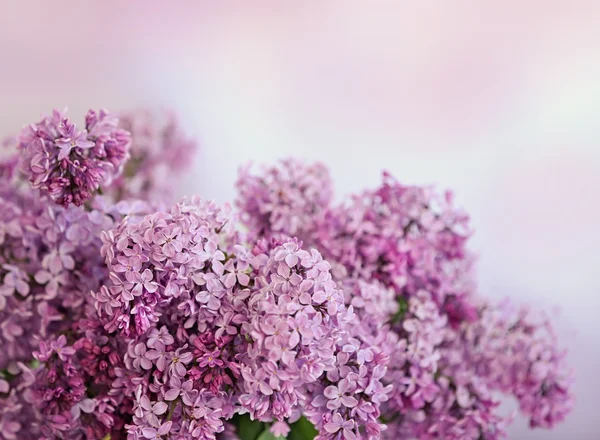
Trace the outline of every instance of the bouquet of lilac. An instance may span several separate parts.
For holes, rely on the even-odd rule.
[[[131,439],[295,439],[501,439],[511,414],[501,415],[497,395],[513,396],[532,427],[553,428],[573,408],[572,373],[558,344],[548,316],[506,303],[494,304],[477,295],[473,274],[474,258],[466,246],[471,232],[466,215],[453,206],[451,193],[439,194],[429,187],[404,186],[385,173],[380,187],[354,196],[340,206],[333,203],[332,184],[325,166],[289,160],[254,173],[249,166],[240,171],[235,211],[195,197],[170,205],[172,176],[188,163],[195,146],[171,115],[140,111],[113,116],[105,111],[88,111],[81,130],[59,110],[22,130],[0,169],[0,439]]]

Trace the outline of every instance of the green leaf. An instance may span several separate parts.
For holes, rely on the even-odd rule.
[[[288,440],[313,440],[318,433],[313,424],[309,421],[303,416],[299,420],[294,423],[290,425],[291,430],[287,437]]]
[[[390,320],[392,324],[396,324],[402,321],[407,312],[409,308],[408,302],[403,296],[399,296],[397,299],[398,305],[399,307],[397,312],[392,316]]]
[[[276,437],[271,433],[269,429],[265,429],[260,435],[257,440],[285,440],[285,437],[281,436]]]
[[[232,423],[237,427],[237,432],[241,440],[257,440],[258,436],[265,428],[264,423],[257,421],[252,421],[247,413],[243,415],[237,415],[232,419]]]

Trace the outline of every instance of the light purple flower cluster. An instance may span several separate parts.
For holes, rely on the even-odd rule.
[[[302,240],[316,232],[316,227],[324,210],[332,200],[333,194],[333,188],[328,169],[321,163],[309,164],[293,159],[289,159],[271,167],[264,167],[260,175],[252,175],[250,165],[243,167],[240,171],[236,186],[240,194],[237,201],[245,223],[249,226],[250,232],[258,237],[280,233],[284,235],[295,236]]]
[[[404,187],[386,174],[381,188],[364,193],[339,206],[332,205],[332,186],[325,166],[288,161],[254,176],[246,167],[238,180],[240,215],[248,229],[239,228],[236,213],[195,197],[166,208],[158,204],[168,194],[167,181],[158,180],[157,168],[164,165],[172,171],[182,166],[193,146],[172,119],[163,126],[145,113],[129,113],[121,123],[107,113],[89,111],[82,132],[57,111],[23,130],[15,147],[19,152],[0,163],[0,411],[1,439],[132,440],[163,439],[252,440],[275,436],[324,440],[397,438],[494,440],[501,437],[508,419],[498,414],[499,401],[490,396],[495,390],[514,396],[534,427],[550,428],[572,409],[572,376],[547,318],[537,319],[528,311],[488,303],[477,297],[473,281],[473,258],[466,246],[470,234],[467,216],[453,208],[450,195],[440,197],[430,188]]]
[[[296,223],[306,224],[300,235],[306,246],[319,249],[332,266],[333,279],[343,288],[347,303],[353,305],[358,317],[357,331],[346,329],[348,335],[359,335],[356,348],[364,344],[374,352],[384,354],[378,364],[386,367],[380,381],[388,390],[377,404],[377,414],[387,427],[381,435],[388,438],[455,439],[495,439],[503,436],[503,427],[511,418],[501,416],[496,409],[500,403],[490,395],[495,389],[517,397],[523,414],[530,417],[531,426],[550,428],[563,419],[573,405],[572,374],[565,362],[565,353],[558,348],[549,320],[532,321],[508,311],[501,305],[488,304],[477,296],[473,274],[474,257],[465,246],[471,234],[467,215],[453,207],[451,194],[438,195],[432,188],[401,185],[388,174],[384,174],[383,184],[377,189],[352,197],[350,202],[338,206],[327,204],[317,196],[298,205],[295,212],[287,211],[286,221],[278,221],[278,201],[297,198],[297,188],[287,175],[279,176],[280,165],[264,171],[262,176],[247,177],[247,168],[241,171],[237,204],[248,227],[261,237],[297,236]],[[367,420],[361,420],[354,414],[345,417],[343,412],[329,415],[319,422],[318,417],[311,418],[322,431],[345,438],[377,436]],[[349,389],[355,400],[360,393],[345,381],[326,391],[329,396],[343,396]],[[311,209],[316,203],[320,207],[317,216]],[[330,182],[321,182],[322,187],[331,188]],[[309,164],[295,169],[311,169]],[[269,185],[256,185],[267,180]]]
[[[94,191],[77,173],[88,173],[81,165],[94,160],[107,178],[123,165],[129,135],[116,128],[116,121],[105,112],[88,112],[85,132],[78,133],[72,124],[55,111],[52,116],[26,128],[19,138],[22,143],[10,142],[21,151],[0,163],[0,342],[3,354],[0,358],[0,435],[7,439],[70,438],[101,438],[112,429],[124,431],[125,421],[130,419],[122,396],[107,396],[111,383],[116,378],[113,366],[123,362],[123,343],[109,338],[98,320],[90,293],[107,282],[109,273],[100,252],[102,231],[109,231],[123,216],[134,217],[149,210],[148,204],[137,202],[112,204],[98,196],[84,207],[60,206],[74,200],[70,195]],[[48,179],[38,176],[42,191],[26,188],[33,171],[27,166],[36,154],[43,156]],[[73,186],[64,186],[61,199],[56,199],[43,182],[69,177]],[[66,143],[65,130],[71,130],[76,147]],[[92,404],[98,425],[87,416]],[[20,160],[23,172],[17,167]],[[118,406],[119,414],[113,415]],[[53,356],[55,350],[62,352]]]
[[[421,290],[428,290],[436,302],[443,304],[448,297],[459,300],[473,289],[471,265],[474,260],[465,246],[470,234],[467,216],[453,207],[451,192],[440,196],[430,188],[404,186],[395,181],[390,175],[384,174],[383,185],[375,191],[367,191],[359,196],[354,196],[349,204],[331,208],[316,237],[316,245],[323,249],[328,258],[341,264],[349,274],[366,279],[376,279],[406,296],[414,296]],[[473,311],[456,306],[457,320],[461,320],[462,314],[473,315]]]
[[[573,407],[574,403],[571,394],[573,379],[572,371],[566,363],[566,351],[560,348],[549,317],[523,307],[516,309],[509,304],[502,304],[494,308],[488,307],[482,309],[482,318],[477,324],[466,328],[447,350],[453,350],[459,346],[458,341],[462,340],[462,346],[467,348],[469,352],[452,353],[469,359],[471,364],[484,375],[491,388],[513,395],[518,401],[521,411],[528,416],[532,427],[550,428],[563,420]],[[479,348],[485,343],[485,351]]]
[[[86,294],[92,289],[97,289],[107,276],[99,255],[100,245],[99,232],[112,227],[113,218],[98,210],[84,211],[74,207],[64,208],[52,203],[46,198],[39,198],[32,192],[22,191],[0,192],[0,250],[0,339],[5,355],[0,360],[0,368],[11,367],[11,362],[31,360],[31,354],[39,336],[45,337],[53,331],[68,328],[69,324],[62,319],[67,312],[73,320],[83,315]]]
[[[306,385],[315,383],[327,371],[333,370],[336,364],[335,353],[336,343],[340,336],[340,325],[349,318],[345,311],[343,295],[332,280],[328,264],[315,249],[310,252],[300,249],[298,241],[290,240],[282,243],[259,243],[252,251],[251,264],[256,272],[248,303],[247,319],[242,328],[242,334],[248,341],[248,348],[243,358],[244,393],[240,398],[240,403],[254,418],[267,421],[273,418],[281,420],[291,417],[293,409],[303,404],[306,397]]]
[[[33,188],[38,189],[59,204],[66,207],[72,203],[79,206],[91,198],[100,185],[109,185],[114,178],[119,175],[128,156],[128,151],[131,139],[129,132],[118,128],[118,119],[103,110],[98,112],[91,110],[85,115],[85,129],[80,130],[61,112],[55,110],[51,116],[45,117],[36,124],[29,125],[23,129],[19,137],[19,147],[22,151],[22,170],[28,177]]]
[[[349,321],[342,294],[331,278],[328,264],[317,251],[303,251],[296,240],[259,242],[249,249],[236,242],[238,235],[228,226],[230,219],[212,203],[193,199],[177,205],[168,212],[151,214],[134,223],[125,218],[117,228],[103,235],[102,253],[105,257],[111,282],[95,295],[96,307],[107,331],[119,334],[129,344],[119,388],[135,391],[134,419],[128,430],[131,438],[142,438],[148,433],[168,429],[169,434],[209,439],[224,429],[224,422],[238,412],[248,412],[254,420],[287,420],[301,409],[311,391],[308,386],[322,379],[325,372],[335,369],[336,345],[341,337],[343,323]]]
[[[391,291],[377,283],[369,284],[359,280],[348,280],[343,286],[348,307],[347,318],[344,322],[342,335],[336,346],[336,367],[326,372],[326,379],[313,387],[311,397],[304,414],[318,427],[320,439],[346,438],[350,439],[367,438],[378,438],[386,427],[380,420],[382,403],[388,400],[392,387],[383,383],[391,357],[389,353],[382,350],[381,339],[386,337],[388,330],[387,317],[381,306],[395,308],[396,304]]]
[[[0,399],[0,422],[13,437],[2,431],[6,438],[28,439],[33,438],[80,438],[83,433],[89,438],[101,438],[113,423],[113,417],[104,414],[113,410],[117,402],[101,391],[115,378],[110,375],[111,363],[119,360],[116,350],[105,351],[113,342],[97,330],[90,327],[94,321],[87,322],[84,318],[95,313],[89,298],[89,291],[98,288],[108,277],[100,255],[100,231],[112,228],[115,210],[108,213],[97,210],[86,211],[75,207],[64,208],[45,197],[39,197],[34,191],[13,190],[2,194],[0,228],[4,230],[1,247],[0,322],[0,343],[4,353],[0,360],[0,381],[4,382],[4,397]],[[95,400],[86,399],[86,387],[94,387]],[[91,403],[94,407],[94,418],[76,412],[80,406],[86,415],[91,412]]]

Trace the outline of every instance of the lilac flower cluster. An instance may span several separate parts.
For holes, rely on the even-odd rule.
[[[310,253],[301,249],[295,240],[281,243],[259,243],[252,251],[251,265],[256,269],[253,288],[248,303],[248,315],[241,332],[250,341],[243,362],[244,393],[240,398],[240,403],[254,418],[283,420],[292,416],[292,410],[302,404],[306,397],[306,385],[315,383],[325,372],[335,368],[335,345],[339,336],[341,323],[347,319],[342,294],[331,278],[328,264],[315,249]]]
[[[340,338],[342,323],[349,321],[342,294],[331,278],[328,264],[317,251],[305,252],[295,240],[266,242],[260,240],[250,250],[235,242],[238,236],[228,225],[231,221],[214,204],[193,199],[176,205],[169,212],[152,214],[132,223],[127,217],[113,230],[103,235],[102,255],[106,258],[110,282],[93,295],[98,313],[107,331],[116,333],[129,343],[119,387],[135,391],[134,418],[128,429],[131,438],[142,438],[146,433],[168,429],[169,433],[196,438],[212,438],[224,429],[224,422],[238,412],[248,412],[254,420],[287,420],[305,403],[309,385],[319,381],[325,372],[334,368],[336,344]]]
[[[109,273],[101,255],[101,232],[110,230],[123,216],[133,217],[150,209],[146,203],[121,201],[115,204],[101,197],[91,198],[95,185],[89,178],[95,172],[86,165],[95,167],[102,179],[93,182],[105,182],[121,168],[126,157],[129,135],[116,127],[116,120],[105,112],[87,112],[85,130],[80,132],[56,110],[52,116],[24,129],[18,140],[8,144],[19,151],[0,163],[0,344],[4,352],[0,359],[0,437],[24,439],[36,438],[85,438],[100,438],[110,431],[110,426],[123,428],[128,417],[120,396],[114,398],[106,394],[115,378],[113,365],[122,363],[123,344],[107,337],[98,319],[89,293],[107,282]],[[89,418],[91,394],[94,416],[100,418],[100,429]],[[84,194],[89,200],[85,207],[72,206],[80,203]],[[120,406],[118,416],[104,416]],[[68,185],[55,184],[63,179],[71,179]],[[66,141],[72,135],[75,147]],[[32,189],[25,184],[33,178]],[[51,355],[57,349],[61,355]]]
[[[364,193],[339,206],[332,205],[332,186],[325,166],[288,161],[254,176],[246,167],[238,180],[240,216],[247,229],[238,228],[238,214],[196,197],[163,207],[169,188],[158,178],[157,169],[179,170],[193,146],[172,118],[164,126],[143,112],[126,114],[121,122],[104,111],[88,113],[82,132],[57,111],[24,130],[13,145],[18,152],[0,163],[0,389],[0,439],[135,440],[157,439],[244,440],[288,436],[323,440],[396,438],[493,440],[502,437],[507,419],[498,413],[494,390],[516,397],[531,426],[549,428],[563,419],[572,407],[572,376],[547,318],[538,319],[529,311],[490,304],[477,296],[473,280],[473,258],[466,247],[470,232],[466,215],[454,209],[450,195],[440,197],[430,188],[404,187],[387,175],[381,188]]]
[[[66,207],[72,203],[79,206],[91,198],[100,185],[109,185],[114,178],[119,175],[128,156],[128,151],[131,140],[130,133],[117,127],[118,119],[103,110],[98,112],[91,110],[85,115],[85,129],[80,130],[61,112],[55,110],[52,115],[24,128],[19,137],[19,147],[22,151],[22,170],[29,179],[33,188],[38,189],[56,202]]]
[[[306,415],[319,430],[319,438],[325,439],[346,438],[350,439],[367,438],[379,438],[385,426],[380,420],[382,403],[388,400],[392,387],[383,383],[391,359],[390,354],[381,349],[381,338],[385,337],[388,330],[385,314],[380,314],[382,305],[394,308],[396,304],[393,300],[392,292],[377,283],[370,284],[357,280],[348,280],[343,286],[348,307],[348,318],[344,323],[342,336],[336,346],[336,367],[326,373],[326,381],[313,387],[311,399],[305,411]]]
[[[111,382],[115,379],[114,366],[122,362],[122,343],[108,337],[95,314],[89,293],[108,281],[108,273],[100,253],[101,244],[100,233],[114,226],[115,220],[147,209],[146,205],[121,203],[104,208],[100,198],[88,210],[72,206],[65,208],[35,191],[19,187],[18,181],[6,180],[0,181],[0,227],[2,231],[0,245],[0,342],[3,352],[0,362],[0,381],[4,390],[0,393],[0,425],[7,427],[0,431],[7,439],[60,438],[101,438],[115,426],[123,426],[127,412],[122,405],[118,415],[113,414],[124,399],[119,396],[108,396]]]
[[[0,198],[0,280],[0,340],[6,357],[0,358],[0,368],[10,367],[12,362],[31,360],[31,354],[39,336],[44,337],[56,330],[67,329],[69,324],[62,319],[68,313],[75,320],[84,313],[85,296],[89,290],[98,288],[107,276],[99,252],[100,248],[99,231],[112,227],[113,218],[98,210],[84,211],[74,207],[64,208],[50,202],[46,197],[38,198],[33,192],[21,191],[3,192]]]
[[[469,327],[459,334],[456,341],[448,346],[448,350],[454,350],[460,346],[458,342],[469,351],[454,353],[468,359],[485,378],[492,388],[514,396],[518,401],[521,411],[529,417],[531,426],[549,428],[562,421],[571,410],[574,404],[570,391],[573,381],[572,371],[566,363],[566,351],[560,348],[549,317],[524,307],[516,308],[509,304],[502,304],[495,308],[487,307],[482,310],[482,319],[475,325]],[[484,343],[486,350],[478,349]]]
[[[551,428],[563,419],[573,406],[572,373],[565,361],[565,353],[559,349],[549,320],[531,321],[521,312],[511,312],[500,304],[489,304],[479,297],[475,287],[473,269],[474,258],[466,246],[471,233],[466,214],[454,208],[451,192],[440,195],[431,188],[402,185],[386,173],[379,189],[354,196],[349,202],[336,206],[298,191],[288,175],[279,175],[280,164],[257,176],[248,177],[248,169],[242,169],[238,183],[239,195],[236,203],[250,231],[265,238],[298,235],[297,222],[306,226],[299,234],[306,247],[319,249],[332,266],[333,279],[343,288],[346,304],[352,304],[359,318],[344,336],[355,335],[354,347],[369,347],[381,368],[376,374],[385,390],[385,397],[374,400],[379,421],[386,424],[381,437],[436,439],[494,439],[502,437],[504,427],[511,419],[498,414],[499,402],[492,397],[492,391],[500,391],[518,398],[522,413],[530,418],[531,427]],[[307,412],[324,437],[367,438],[380,436],[375,426],[346,408],[342,412],[321,416],[310,412],[326,402],[320,396]],[[326,391],[332,397],[345,395],[349,390],[355,400],[362,392],[348,380]],[[287,198],[298,199],[300,193],[304,196],[296,211],[285,210],[285,221],[281,221],[280,207]],[[311,165],[300,165],[296,170],[310,170]],[[320,187],[331,188],[330,182],[319,182]],[[256,185],[265,180],[269,185]],[[312,210],[318,204],[318,214]]]
[[[237,201],[240,206],[243,219],[249,228],[250,232],[259,237],[265,235],[272,235],[278,233],[297,237],[303,240],[316,232],[316,226],[322,214],[333,198],[333,187],[328,170],[322,163],[306,164],[298,160],[290,159],[272,167],[265,167],[260,175],[252,175],[250,165],[243,167],[240,171],[236,186],[240,194]]]

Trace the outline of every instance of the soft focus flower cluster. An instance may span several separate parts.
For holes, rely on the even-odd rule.
[[[466,246],[470,233],[467,216],[453,207],[451,195],[440,195],[431,188],[403,186],[386,174],[381,188],[358,195],[340,205],[333,205],[333,189],[326,166],[289,160],[255,173],[244,167],[237,182],[239,212],[196,197],[172,203],[170,174],[187,164],[193,145],[170,114],[165,120],[148,111],[124,113],[121,120],[105,111],[87,113],[82,131],[57,110],[5,144],[15,151],[0,163],[0,431],[0,440],[250,439],[248,432],[264,429],[269,438],[291,434],[313,438],[303,427],[313,425],[318,440],[399,438],[493,440],[501,437],[509,417],[499,413],[495,391],[514,396],[533,427],[550,428],[565,417],[573,405],[571,374],[547,317],[507,304],[492,304],[478,295],[473,280],[473,257]]]
[[[123,172],[111,186],[110,191],[117,200],[134,198],[146,200],[158,198],[167,202],[173,194],[174,186],[172,180],[173,176],[189,167],[197,146],[195,141],[185,133],[182,126],[174,112],[169,110],[153,110],[143,108],[131,111],[119,113],[119,127],[131,133],[132,140],[129,151],[130,157],[126,163]]]

